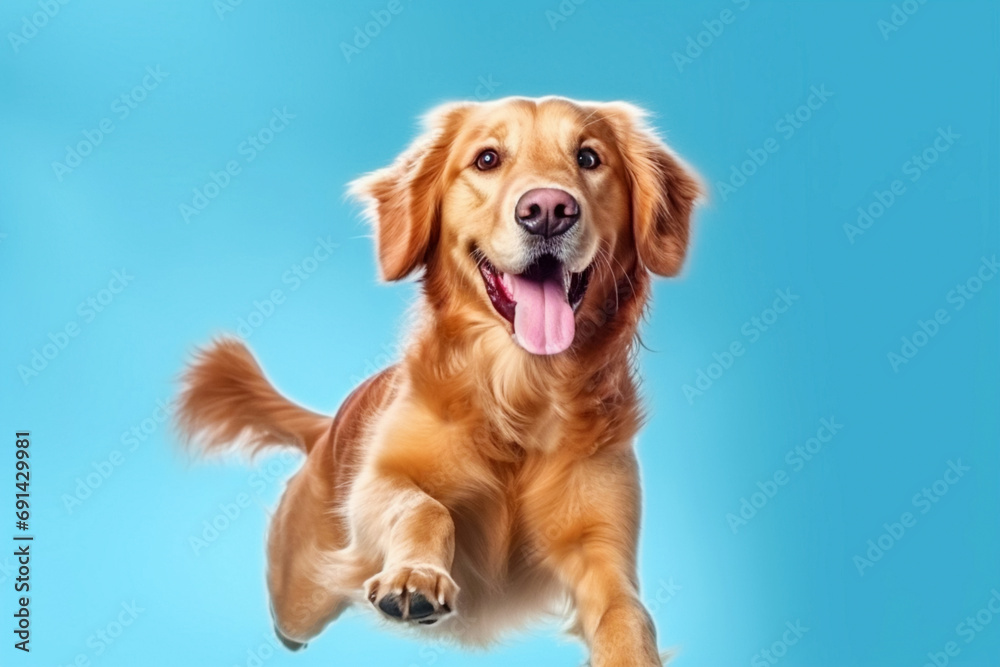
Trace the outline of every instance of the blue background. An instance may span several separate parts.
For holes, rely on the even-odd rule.
[[[0,278],[4,315],[0,371],[1,538],[13,534],[13,432],[32,432],[32,653],[12,649],[13,557],[0,555],[0,661],[5,665],[255,665],[435,665],[580,664],[581,647],[541,627],[477,656],[387,633],[368,614],[345,616],[300,654],[273,653],[264,583],[264,538],[268,515],[295,464],[264,458],[254,467],[188,462],[157,414],[193,346],[239,326],[276,289],[284,298],[248,341],[279,388],[303,403],[331,412],[356,381],[391,359],[414,286],[378,286],[369,233],[342,194],[347,180],[389,162],[410,140],[418,115],[444,100],[552,94],[599,100],[626,99],[651,109],[670,143],[700,171],[711,190],[683,277],[657,283],[641,363],[652,418],[638,440],[646,500],[640,578],[664,647],[678,647],[678,667],[770,664],[758,651],[784,653],[779,664],[821,667],[922,665],[953,640],[960,651],[950,665],[1000,665],[1000,617],[969,637],[956,626],[985,607],[1000,584],[1000,280],[989,281],[960,311],[947,295],[998,251],[999,119],[997,3],[928,1],[894,32],[879,29],[893,14],[892,2],[563,2],[526,2],[438,3],[404,0],[401,11],[349,60],[341,50],[388,2],[246,1],[222,13],[212,1],[68,3],[34,33],[22,22],[41,10],[36,0],[9,0],[0,17]],[[894,370],[887,357],[941,308],[950,318],[909,362]],[[241,172],[187,223],[178,209],[232,159]],[[853,244],[844,229],[898,178],[906,189]],[[906,511],[917,521],[862,575],[855,562]],[[785,455],[815,435],[824,417],[844,427],[797,471]],[[115,128],[68,174],[52,167],[104,119]],[[734,533],[730,515],[780,471],[788,481]],[[925,514],[912,499],[958,461],[969,468]],[[251,162],[240,144],[267,125],[275,108],[295,116]],[[771,137],[779,148],[733,193],[718,187]],[[833,93],[791,136],[775,125],[807,101],[812,85]],[[904,164],[932,146],[940,128],[959,135],[914,182]],[[133,279],[96,317],[78,307],[124,269]],[[338,247],[296,290],[286,273],[314,253],[320,236]],[[19,373],[70,322],[80,328],[36,376]],[[242,495],[249,505],[200,549],[190,542]],[[753,317],[769,317],[776,289],[799,297],[752,343]],[[158,65],[166,76],[123,118],[121,102]],[[132,602],[142,611],[109,645],[98,638]],[[684,395],[701,370],[716,377],[702,395]],[[781,648],[786,622],[809,629],[796,644]],[[711,366],[736,340],[745,351],[726,368]],[[88,476],[101,483],[79,504],[66,504]]]

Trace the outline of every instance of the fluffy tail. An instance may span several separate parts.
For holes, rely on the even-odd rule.
[[[307,453],[330,426],[332,418],[311,411],[293,403],[279,394],[267,379],[247,347],[238,339],[224,338],[199,351],[184,373],[183,386],[177,405],[176,420],[182,433],[206,452],[235,448],[245,449],[254,454],[268,446],[292,445]]]

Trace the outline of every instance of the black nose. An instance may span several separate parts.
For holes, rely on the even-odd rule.
[[[516,205],[515,214],[517,221],[527,232],[548,238],[564,234],[578,221],[580,214],[578,203],[575,198],[563,190],[551,188],[536,188],[523,194]]]

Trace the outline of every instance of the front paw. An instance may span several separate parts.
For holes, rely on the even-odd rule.
[[[384,615],[394,620],[414,622],[425,625],[433,624],[453,611],[459,588],[446,571],[433,565],[414,564],[389,567],[365,582],[366,597]]]

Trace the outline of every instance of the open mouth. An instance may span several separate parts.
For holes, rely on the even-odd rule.
[[[542,256],[520,274],[499,272],[485,257],[479,264],[487,292],[496,311],[513,324],[515,340],[530,353],[543,355],[557,354],[569,348],[575,336],[575,314],[586,292],[591,272],[591,266],[578,273],[572,273],[554,256],[546,254]]]

